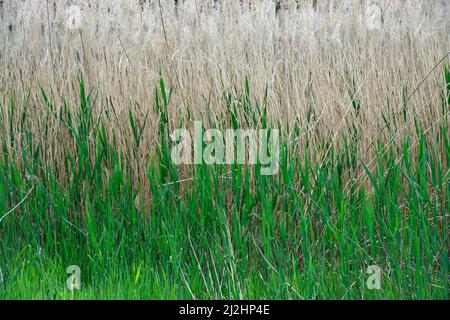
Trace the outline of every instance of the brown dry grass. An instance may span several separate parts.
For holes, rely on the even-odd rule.
[[[131,132],[128,117],[128,107],[142,119],[149,109],[149,118],[135,162],[137,166],[145,164],[159,142],[158,119],[154,106],[154,94],[160,74],[174,87],[169,110],[171,129],[178,127],[181,121],[198,120],[223,122],[229,113],[223,100],[223,90],[241,91],[247,75],[250,79],[252,94],[261,101],[267,89],[269,117],[288,134],[287,128],[300,127],[300,136],[289,135],[293,144],[301,147],[307,135],[319,148],[324,140],[341,143],[340,133],[350,133],[354,124],[361,135],[360,151],[366,151],[375,139],[388,140],[389,135],[381,116],[386,114],[401,134],[410,134],[414,129],[413,121],[402,124],[402,90],[406,86],[409,94],[421,83],[408,102],[407,113],[409,120],[414,116],[433,135],[432,124],[449,115],[442,114],[439,97],[442,81],[442,67],[437,67],[422,84],[425,75],[449,52],[448,6],[442,1],[414,1],[400,5],[396,1],[380,4],[384,14],[383,28],[372,30],[366,27],[363,8],[349,10],[346,5],[319,6],[315,11],[308,5],[297,9],[292,6],[283,15],[283,24],[279,21],[272,1],[262,1],[248,9],[228,0],[219,11],[213,8],[210,1],[186,1],[175,10],[173,3],[162,1],[162,22],[157,0],[142,9],[135,1],[117,1],[113,7],[105,1],[91,7],[83,7],[83,27],[79,32],[65,28],[65,6],[59,1],[55,13],[51,4],[48,12],[45,1],[34,1],[11,22],[3,19],[0,24],[0,100],[4,120],[8,121],[8,106],[11,96],[16,100],[16,122],[26,107],[34,120],[27,126],[45,142],[46,152],[56,159],[65,147],[65,128],[56,120],[50,120],[38,88],[42,86],[55,103],[56,112],[67,102],[71,108],[77,109],[79,95],[76,77],[82,72],[94,97],[94,113],[110,114],[107,130],[115,132],[119,148],[128,148]],[[360,115],[356,115],[351,105],[351,91],[361,104]],[[312,120],[313,129],[306,123],[307,113],[311,107],[317,116]],[[352,78],[356,79],[356,87],[352,88]]]

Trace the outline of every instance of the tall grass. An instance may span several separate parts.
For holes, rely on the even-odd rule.
[[[332,147],[324,157],[313,162],[309,161],[310,148],[302,154],[290,154],[287,145],[282,150],[279,176],[261,176],[257,167],[243,165],[219,166],[201,165],[182,169],[193,177],[190,181],[180,181],[181,170],[167,159],[168,148],[163,121],[160,132],[161,143],[156,158],[150,158],[143,168],[147,181],[140,181],[132,161],[139,139],[132,140],[126,153],[118,152],[114,142],[116,133],[109,137],[106,130],[108,115],[94,117],[91,111],[92,100],[80,79],[80,105],[76,114],[64,111],[47,115],[57,118],[66,131],[65,156],[62,160],[48,157],[42,153],[44,142],[26,128],[31,116],[23,114],[19,124],[3,122],[2,132],[11,139],[3,139],[0,184],[1,193],[0,210],[4,212],[25,197],[20,207],[2,220],[2,269],[7,276],[0,294],[6,298],[64,298],[70,295],[64,286],[65,266],[76,264],[83,270],[83,288],[76,297],[83,298],[427,298],[448,298],[448,264],[449,160],[448,118],[436,123],[439,134],[431,137],[418,122],[416,135],[398,142],[400,153],[391,145],[379,141],[375,148],[375,169],[371,171],[356,152],[358,136],[341,148]],[[383,290],[372,292],[365,287],[365,267],[374,264],[381,265],[383,272]],[[154,105],[162,114],[168,102],[163,80]],[[442,87],[442,109],[447,114],[450,88],[450,74],[446,68],[446,86]],[[21,131],[27,141],[17,145],[13,137]],[[50,111],[54,107],[42,90],[43,102]],[[130,112],[130,124],[135,132],[138,125]],[[143,183],[149,183],[150,192],[142,192]],[[16,112],[13,99],[8,112]],[[365,172],[358,170],[361,162]],[[16,161],[19,152],[22,162]]]
[[[448,299],[449,259],[448,255],[449,169],[449,138],[450,72],[448,66],[448,27],[435,12],[428,17],[420,7],[410,14],[422,17],[420,25],[413,19],[399,23],[386,18],[383,30],[369,31],[354,17],[348,19],[340,9],[331,12],[296,9],[286,12],[282,31],[272,8],[267,2],[247,10],[232,4],[221,11],[204,8],[197,11],[189,1],[176,12],[169,4],[162,8],[167,36],[163,36],[159,14],[144,10],[146,20],[129,14],[119,18],[128,28],[97,26],[93,10],[81,32],[60,31],[56,22],[50,26],[35,18],[1,34],[0,113],[0,266],[4,280],[0,287],[1,299],[28,298],[64,299],[73,298],[284,298],[297,299],[328,298],[383,298]],[[280,173],[271,177],[259,175],[259,165],[211,165],[175,166],[170,159],[172,129],[181,127],[191,129],[193,120],[203,120],[206,126],[221,128],[281,128]],[[82,271],[82,289],[71,295],[65,284],[68,265],[79,265]],[[381,290],[368,290],[366,283],[368,265],[380,265],[382,272]],[[300,31],[299,18],[303,19],[308,32]]]

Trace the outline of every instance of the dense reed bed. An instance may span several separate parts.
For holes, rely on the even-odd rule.
[[[81,30],[66,29],[63,4],[33,0],[25,10],[14,10],[14,19],[1,19],[0,68],[0,298],[83,298],[222,298],[335,299],[380,298],[448,299],[449,287],[448,227],[449,199],[449,117],[450,91],[448,6],[438,1],[397,3],[386,1],[368,13],[366,4],[303,5],[277,8],[271,0],[249,6],[231,2],[190,1],[171,3],[119,1],[112,7],[106,0],[83,7],[83,22]],[[272,176],[260,175],[260,165],[175,165],[171,160],[171,134],[176,127],[192,130],[194,120],[202,120],[207,128],[268,128],[281,130],[279,172]],[[78,265],[82,273],[82,289],[70,292],[66,286],[68,265]],[[372,264],[381,267],[381,288],[373,291],[366,286],[366,268]]]

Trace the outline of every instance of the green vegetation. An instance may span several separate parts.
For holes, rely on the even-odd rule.
[[[147,117],[137,117],[129,110],[130,133],[126,150],[117,149],[114,128],[108,128],[109,113],[94,114],[92,107],[94,98],[80,81],[79,108],[56,107],[42,88],[42,111],[38,117],[40,132],[27,129],[34,112],[25,107],[20,115],[12,97],[9,107],[0,107],[1,152],[0,157],[0,265],[4,281],[0,287],[0,299],[34,298],[47,299],[133,298],[138,299],[216,298],[283,299],[340,298],[397,299],[449,299],[448,215],[450,208],[449,160],[450,156],[448,116],[450,101],[450,72],[445,68],[441,97],[442,117],[433,121],[433,128],[421,125],[421,118],[383,115],[391,138],[387,141],[373,141],[370,158],[361,152],[358,129],[354,126],[351,136],[342,136],[340,144],[325,140],[306,141],[301,149],[291,146],[286,132],[281,136],[280,170],[276,176],[260,176],[258,165],[212,165],[174,166],[170,160],[170,131],[174,128],[168,119],[168,111],[171,107],[169,91],[161,79],[153,106],[158,114],[160,142],[152,156],[139,160],[138,149],[151,147],[141,143]],[[229,113],[217,127],[279,126],[266,116],[267,105],[250,96],[249,82],[240,93],[225,92],[223,101],[230,104]],[[66,267],[77,264],[82,270],[82,288],[72,294],[66,287]],[[382,272],[380,290],[369,290],[366,285],[368,265],[380,265]],[[65,134],[57,154],[45,145],[56,132]],[[401,125],[414,120],[416,135],[403,135]],[[351,98],[355,113],[366,106]],[[58,131],[47,125],[56,119],[60,127]],[[291,128],[290,133],[302,134],[298,128]]]

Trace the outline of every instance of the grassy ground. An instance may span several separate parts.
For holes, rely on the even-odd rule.
[[[106,136],[107,117],[92,117],[91,100],[80,80],[80,104],[77,112],[47,113],[58,119],[67,132],[65,159],[43,158],[40,151],[45,140],[36,141],[33,133],[26,129],[30,114],[21,114],[19,123],[2,121],[1,134],[11,138],[2,140],[2,156],[0,164],[0,212],[6,212],[15,205],[20,205],[1,219],[1,241],[3,284],[0,289],[2,299],[25,298],[63,299],[73,297],[66,287],[66,267],[78,264],[82,273],[82,289],[74,293],[74,298],[336,298],[449,298],[448,273],[449,154],[448,116],[436,122],[438,135],[427,135],[427,129],[416,122],[417,135],[396,140],[394,131],[390,143],[375,142],[373,163],[363,163],[357,151],[358,133],[345,138],[343,147],[330,146],[325,140],[321,154],[311,154],[311,150],[297,150],[294,155],[286,144],[282,143],[279,175],[261,177],[258,166],[239,165],[223,166],[199,165],[181,168],[172,164],[169,158],[170,146],[165,110],[170,107],[170,98],[162,80],[154,106],[160,113],[160,143],[156,157],[144,167],[150,192],[144,194],[128,161],[139,142],[139,125],[129,113],[130,126],[136,132],[134,141],[129,141],[129,154],[117,152],[113,137]],[[382,269],[380,290],[368,290],[366,267],[377,264]],[[450,75],[447,68],[441,94],[443,114],[448,115]],[[26,137],[19,146],[13,137],[19,131]],[[43,101],[51,111],[54,106],[41,91]],[[10,113],[16,112],[13,98],[8,109]],[[217,125],[232,125],[232,117]],[[247,88],[240,99],[249,101]],[[15,161],[19,152],[23,163]],[[265,121],[263,110],[258,121]]]

